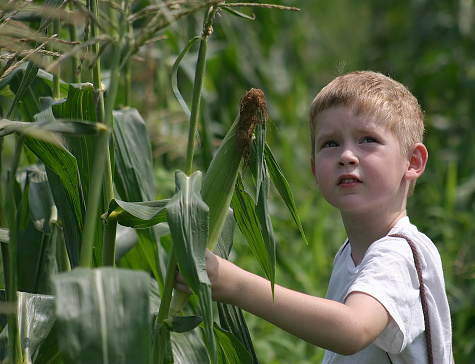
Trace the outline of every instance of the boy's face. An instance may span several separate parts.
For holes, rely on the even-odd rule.
[[[356,115],[350,108],[339,106],[322,111],[318,116],[315,129],[315,154],[312,161],[312,169],[318,186],[323,196],[330,204],[339,209],[344,213],[359,213],[379,211],[383,208],[405,209],[405,200],[408,182],[404,176],[409,166],[409,158],[405,156],[395,135],[380,124],[376,123],[374,117],[362,115]]]

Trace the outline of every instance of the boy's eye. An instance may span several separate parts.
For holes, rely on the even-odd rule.
[[[373,143],[378,141],[375,138],[367,136],[368,137],[364,137],[362,141],[362,143]]]
[[[335,141],[329,140],[331,141],[327,141],[322,144],[322,149],[325,148],[330,148],[337,147],[340,145]]]

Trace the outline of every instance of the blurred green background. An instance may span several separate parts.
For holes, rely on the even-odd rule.
[[[250,87],[259,88],[266,93],[271,124],[268,129],[268,143],[290,184],[309,243],[304,243],[287,210],[277,199],[269,206],[278,243],[276,283],[314,295],[325,295],[334,256],[346,236],[338,212],[325,202],[316,188],[310,169],[310,151],[307,114],[310,103],[319,90],[337,75],[356,70],[368,69],[384,73],[405,84],[419,100],[426,116],[426,142],[429,152],[429,162],[425,173],[420,179],[408,207],[410,218],[439,248],[444,266],[447,290],[453,316],[454,353],[457,364],[472,364],[475,357],[475,257],[472,241],[475,235],[475,116],[472,95],[475,90],[475,31],[474,27],[475,5],[473,0],[372,0],[362,1],[340,0],[276,0],[272,3],[301,8],[299,12],[260,8],[239,9],[256,20],[247,20],[220,11],[214,22],[214,33],[209,37],[207,71],[204,85],[199,143],[196,147],[195,170],[205,170],[225,133],[238,114],[239,100]],[[184,168],[188,128],[187,120],[172,91],[170,78],[172,65],[189,40],[200,33],[204,14],[197,13],[179,20],[160,34],[156,41],[146,44],[132,62],[133,86],[129,106],[136,107],[145,119],[152,139],[155,173],[158,189],[157,199],[170,197],[174,192],[174,170]],[[246,315],[257,354],[262,363],[300,363],[319,362],[324,352],[250,315]],[[195,44],[182,62],[178,75],[179,87],[186,100],[190,100],[198,48]],[[237,232],[232,260],[244,268],[260,274],[260,269],[241,235]],[[149,1],[135,1],[134,6],[143,7]],[[7,158],[11,147],[6,139],[5,154]]]
[[[254,22],[223,13],[215,19],[213,35],[209,38],[209,52],[202,111],[209,138],[203,138],[197,148],[196,169],[206,169],[210,156],[237,114],[239,98],[251,87],[261,88],[265,92],[272,122],[267,140],[290,183],[309,242],[305,245],[285,208],[276,202],[271,211],[278,244],[277,283],[315,295],[325,295],[334,255],[345,237],[338,213],[322,199],[315,187],[309,164],[310,155],[307,113],[311,100],[325,84],[341,73],[365,69],[379,71],[405,84],[419,100],[426,115],[426,142],[429,152],[429,164],[408,205],[410,219],[434,241],[441,253],[453,318],[454,350],[457,363],[471,363],[475,355],[475,256],[473,247],[475,208],[475,112],[471,95],[475,87],[474,22],[474,2],[470,0],[418,0],[358,1],[344,0],[322,1],[274,1],[274,3],[301,8],[300,12],[293,12],[258,8],[241,10],[249,15],[255,14]],[[184,114],[172,96],[169,79],[171,65],[188,39],[200,32],[202,13],[179,21],[168,30],[161,46],[143,49],[142,57],[134,66],[134,104],[145,116],[152,134],[157,178],[165,197],[173,190],[173,168],[183,164],[187,127]],[[263,363],[298,363],[319,362],[323,352],[248,314],[247,319],[258,355]],[[243,267],[259,274],[259,267],[241,236],[237,232],[233,260]],[[179,74],[180,88],[185,95],[190,94],[197,47],[185,59]]]

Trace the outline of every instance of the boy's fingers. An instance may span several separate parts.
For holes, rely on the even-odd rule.
[[[184,279],[179,270],[176,271],[175,281],[177,281],[177,282],[185,284],[186,283]]]
[[[179,291],[182,292],[190,294],[192,294],[192,292],[188,285],[186,283],[183,277],[180,273],[181,272],[177,271],[175,279],[174,288]]]
[[[175,281],[174,288],[178,291],[190,294],[190,295],[193,294],[188,285],[181,283]]]

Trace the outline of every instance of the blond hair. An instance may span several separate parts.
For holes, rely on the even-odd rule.
[[[314,158],[315,150],[315,128],[319,113],[332,107],[343,106],[352,108],[357,115],[367,115],[373,117],[397,137],[404,153],[408,153],[413,145],[423,140],[424,128],[424,116],[418,101],[404,85],[380,73],[369,71],[357,71],[337,77],[320,91],[313,101],[309,113],[309,121],[311,137],[312,158]],[[414,187],[415,181],[411,184],[410,193]]]

